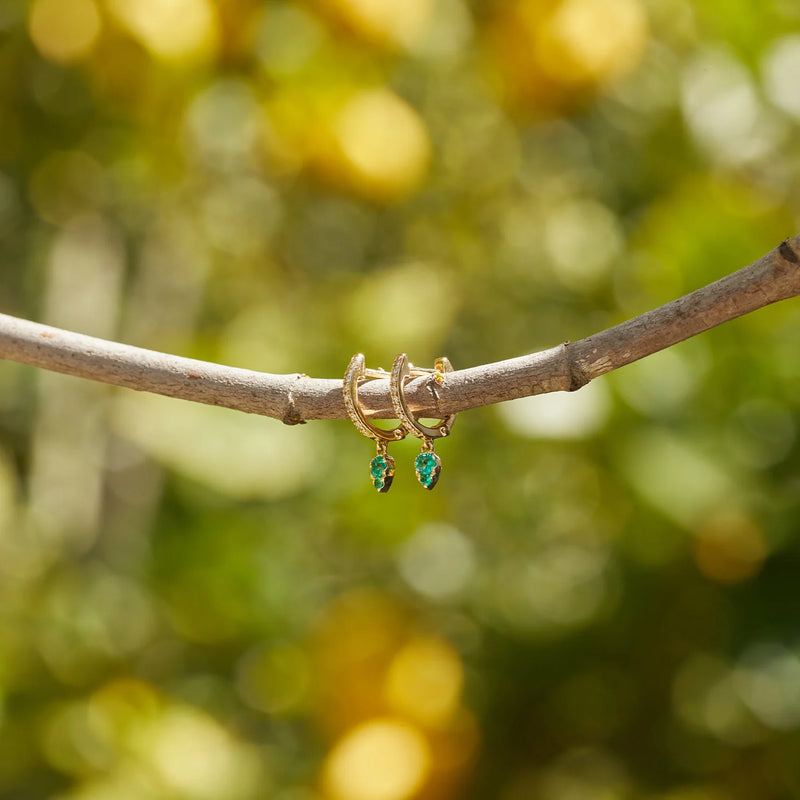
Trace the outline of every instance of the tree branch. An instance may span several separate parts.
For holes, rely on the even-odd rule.
[[[525,356],[448,373],[442,385],[425,376],[409,383],[405,394],[414,412],[432,417],[540,393],[577,390],[592,379],[721,324],[775,302],[800,295],[800,233],[750,265],[711,284],[653,310],[584,339]],[[292,425],[315,419],[345,419],[341,380],[310,378],[302,374],[274,375],[189,359],[111,342],[0,314],[0,357],[41,368],[133,389],[269,416]],[[365,383],[358,393],[365,409],[372,417],[392,417],[387,381],[378,380]]]

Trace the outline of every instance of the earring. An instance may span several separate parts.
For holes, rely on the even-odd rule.
[[[430,427],[423,424],[412,414],[407,404],[404,393],[404,385],[407,379],[420,372],[434,372],[434,379],[439,383],[443,382],[443,374],[454,370],[447,357],[436,358],[434,370],[421,370],[410,365],[406,354],[399,354],[394,360],[391,374],[390,391],[394,410],[406,430],[422,440],[422,450],[415,460],[415,468],[417,479],[423,487],[429,490],[433,489],[439,479],[442,467],[441,460],[434,450],[434,439],[448,436],[455,420],[456,414],[449,415]]]
[[[376,441],[377,453],[370,463],[370,475],[374,488],[381,493],[389,492],[395,473],[395,461],[387,452],[388,442],[402,440],[408,434],[402,421],[399,426],[391,430],[384,430],[374,425],[365,417],[358,400],[358,381],[364,379],[388,378],[389,374],[382,370],[371,370],[366,368],[364,354],[357,353],[350,361],[344,376],[343,391],[344,401],[347,413],[356,428],[365,436]]]

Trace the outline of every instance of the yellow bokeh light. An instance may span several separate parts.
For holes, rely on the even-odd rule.
[[[456,652],[444,641],[434,638],[416,638],[400,650],[393,660],[386,679],[385,690],[387,703],[395,713],[428,727],[440,727],[448,723],[458,708],[463,682],[463,673],[460,660]]]
[[[405,800],[416,792],[428,776],[431,766],[428,742],[417,729],[402,721],[391,719],[374,719],[356,727],[344,735],[330,752],[323,767],[322,787],[327,800]]]
[[[270,161],[297,169],[305,166],[329,184],[371,201],[388,204],[404,200],[420,188],[426,176],[431,154],[431,143],[427,127],[421,116],[411,105],[387,88],[357,89],[347,86],[328,93],[311,87],[300,88],[293,86],[284,91],[276,90],[268,105],[268,124],[263,134]]]
[[[433,0],[318,0],[317,5],[328,17],[345,26],[355,34],[372,43],[404,48],[411,48],[425,32],[431,19]]]
[[[101,31],[101,19],[94,0],[36,0],[31,8],[28,23],[29,34],[38,51],[46,58],[55,62],[66,63],[79,60],[90,52]]]
[[[552,76],[572,82],[601,81],[623,74],[639,60],[647,31],[647,24],[643,9],[637,0],[564,0],[545,21],[538,34],[539,55],[543,69]]]
[[[368,719],[384,716],[388,713],[383,695],[386,672],[401,642],[405,639],[409,622],[407,612],[393,599],[379,592],[367,589],[349,591],[337,599],[328,609],[318,634],[315,652],[317,682],[315,686],[318,704],[317,711],[321,727],[330,736],[337,737]]]
[[[728,511],[715,516],[704,524],[696,533],[693,550],[694,558],[698,568],[706,577],[723,584],[732,584],[741,582],[751,577],[759,571],[766,555],[766,547],[761,529],[752,518],[741,513]]]
[[[126,678],[113,681],[99,688],[89,699],[89,713],[98,729],[102,730],[111,738],[118,741],[123,739],[132,729],[155,718],[160,711],[160,700],[154,688],[146,682],[133,678]]]
[[[214,54],[217,48],[219,35],[219,25],[213,5],[207,0],[108,0],[109,8],[121,25],[153,55],[164,60],[193,62],[206,60]]]
[[[166,708],[161,715],[142,727],[134,738],[134,749],[143,763],[149,766],[167,791],[168,796],[190,797],[194,800],[217,800],[221,797],[232,798],[250,797],[264,776],[260,759],[254,748],[237,740],[211,716],[196,708],[176,705]]]
[[[425,177],[431,150],[427,129],[423,121],[413,108],[387,88],[358,92],[346,102],[334,118],[331,128],[336,166],[341,178],[354,190],[372,199],[386,201],[401,199],[417,189]]]
[[[516,0],[502,8],[488,31],[489,54],[507,97],[518,105],[530,104],[547,109],[557,109],[575,102],[591,90],[630,71],[641,59],[648,37],[648,22],[641,0],[552,0],[546,3],[539,0]]]

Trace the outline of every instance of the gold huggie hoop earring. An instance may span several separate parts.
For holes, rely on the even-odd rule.
[[[343,391],[344,401],[348,416],[356,427],[363,435],[376,441],[377,453],[370,463],[370,476],[374,487],[381,493],[389,492],[395,472],[395,461],[387,452],[388,442],[402,440],[408,433],[403,422],[397,427],[391,430],[381,429],[365,418],[358,399],[358,381],[364,379],[388,379],[390,374],[382,370],[366,369],[364,354],[358,353],[352,357],[344,376]]]
[[[453,367],[445,356],[435,359],[435,370],[421,370],[410,365],[406,354],[399,354],[394,361],[391,375],[390,390],[394,410],[407,430],[415,436],[423,440],[421,452],[415,459],[415,468],[417,479],[424,488],[431,490],[438,482],[442,467],[440,458],[434,451],[434,439],[449,436],[456,414],[451,414],[437,422],[434,426],[426,426],[413,415],[408,407],[404,393],[404,383],[410,377],[421,372],[434,372],[436,382],[442,382],[444,373],[453,372]]]

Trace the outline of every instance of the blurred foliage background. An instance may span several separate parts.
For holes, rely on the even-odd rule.
[[[798,303],[787,301],[600,379],[573,395],[544,396],[465,413],[439,449],[445,471],[433,494],[420,489],[413,476],[414,440],[393,447],[399,470],[391,493],[377,496],[367,474],[374,448],[345,421],[288,428],[273,420],[97,385],[8,363],[0,363],[0,797],[16,800],[441,800],[740,800],[800,797],[800,492]],[[337,377],[357,350],[376,368],[404,350],[418,365],[446,352],[457,368],[506,358],[591,334],[740,268],[798,230],[800,215],[800,5],[788,0],[368,0],[1,0],[0,5],[0,304],[4,312],[132,344],[258,370]]]

